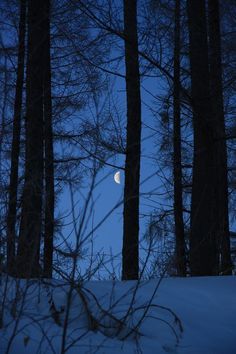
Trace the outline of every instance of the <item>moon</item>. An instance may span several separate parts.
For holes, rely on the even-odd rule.
[[[120,177],[120,171],[117,171],[114,175],[114,181],[118,184],[122,183],[121,182]]]

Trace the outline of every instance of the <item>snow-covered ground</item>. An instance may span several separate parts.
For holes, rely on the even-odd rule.
[[[17,281],[9,278],[6,285],[6,277],[2,275],[0,288],[2,319],[2,327],[0,331],[0,353],[20,354],[53,353],[61,353],[64,338],[64,352],[71,354],[86,353],[143,353],[150,354],[169,353],[192,354],[236,354],[236,276],[193,278],[166,278],[161,281],[153,280],[141,283],[138,287],[136,282],[101,281],[84,283],[82,287],[75,283],[69,300],[68,296],[70,287],[61,281],[55,280],[47,284],[36,281]],[[17,290],[17,301],[14,301]]]

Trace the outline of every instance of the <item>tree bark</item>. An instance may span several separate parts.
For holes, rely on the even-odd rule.
[[[9,274],[14,273],[15,257],[16,222],[17,208],[18,175],[19,158],[20,150],[21,119],[22,111],[22,97],[23,93],[24,73],[25,49],[25,38],[26,16],[26,4],[25,0],[21,0],[20,5],[19,37],[18,55],[17,74],[15,97],[14,106],[13,129],[13,134],[11,152],[11,167],[10,174],[9,197],[8,203],[7,224],[7,270]]]
[[[53,251],[54,218],[54,168],[53,159],[54,155],[53,150],[53,142],[52,119],[52,109],[51,86],[51,70],[50,47],[50,0],[44,0],[44,35],[43,33],[44,41],[44,78],[43,89],[44,93],[43,97],[44,103],[44,140],[45,174],[45,217],[44,240],[44,275],[49,278],[52,278]]]
[[[228,204],[228,187],[227,164],[227,152],[225,128],[224,105],[223,99],[222,76],[221,49],[220,19],[219,14],[219,0],[208,0],[209,44],[210,77],[211,83],[211,98],[216,130],[216,144],[217,162],[218,192],[219,214],[217,219],[219,231],[219,240],[218,240],[221,256],[221,267],[220,271],[224,274],[232,274],[232,265],[230,251],[230,238],[229,227]]]
[[[180,96],[180,0],[175,0],[175,15],[174,50],[174,86],[173,99],[174,111],[173,134],[173,164],[174,186],[174,217],[175,225],[176,259],[176,263],[177,275],[182,276],[186,276],[186,267],[185,244],[184,226],[183,217],[182,185],[181,148],[181,119]]]
[[[193,112],[194,142],[193,174],[192,191],[191,216],[190,249],[190,270],[192,275],[200,276],[207,275],[215,275],[219,273],[218,264],[219,260],[217,244],[217,238],[216,221],[218,212],[217,194],[217,190],[215,152],[215,141],[214,121],[212,113],[210,95],[209,72],[207,33],[205,6],[205,0],[188,0],[187,4],[189,28],[189,39],[190,59],[192,90]]]
[[[140,86],[139,61],[138,52],[137,17],[137,0],[124,0],[124,23],[125,45],[126,86],[127,108],[126,158],[125,165],[124,209],[123,214],[124,218],[123,229],[122,271],[122,280],[138,279],[139,273],[139,192],[140,170],[141,122],[141,109]]]
[[[22,200],[21,222],[20,227],[19,241],[17,253],[17,266],[18,276],[23,277],[37,277],[40,271],[39,260],[39,253],[42,222],[42,205],[43,183],[43,67],[42,63],[43,43],[42,32],[43,34],[43,1],[39,0],[28,0],[28,53],[27,64],[26,87],[26,150],[25,173],[25,179]]]

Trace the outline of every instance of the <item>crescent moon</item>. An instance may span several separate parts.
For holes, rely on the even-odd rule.
[[[118,184],[122,183],[121,182],[120,177],[120,171],[117,171],[114,175],[114,181]]]

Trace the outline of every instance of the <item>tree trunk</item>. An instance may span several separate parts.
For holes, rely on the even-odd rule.
[[[8,81],[9,83],[8,68],[8,56],[6,52],[4,56],[3,55],[4,61],[4,67],[0,69],[2,69],[4,73],[4,76],[2,82],[3,87],[2,92],[2,104],[1,111],[0,116],[1,114],[0,133],[0,178],[2,178],[3,168],[3,163],[2,165],[4,146],[4,140],[6,136],[6,114],[8,107],[9,92],[9,88]],[[1,227],[0,230],[0,268],[1,266],[4,258],[5,252],[5,236],[3,232],[3,228]],[[0,216],[0,222],[2,226],[3,223],[5,218],[4,217],[2,212]],[[4,184],[3,179],[0,179],[0,190],[2,190]],[[3,201],[1,197],[1,202]]]
[[[14,107],[13,128],[13,134],[11,152],[11,169],[10,174],[9,197],[8,205],[7,222],[7,269],[8,273],[14,272],[15,256],[15,240],[16,232],[15,228],[16,226],[17,204],[18,176],[19,157],[20,151],[20,142],[21,124],[22,104],[22,100],[24,77],[24,69],[25,49],[26,5],[25,0],[21,0],[20,5],[19,37],[18,55],[17,74],[16,87]]]
[[[19,277],[35,277],[39,275],[39,255],[40,241],[42,222],[42,205],[43,183],[43,88],[43,67],[42,63],[43,43],[42,32],[43,34],[43,1],[39,0],[28,0],[28,54],[26,84],[26,150],[25,173],[25,180],[22,201],[22,209],[17,259],[17,269]]]
[[[139,192],[140,170],[141,112],[140,83],[138,49],[137,22],[137,0],[124,0],[124,23],[125,45],[126,86],[127,98],[127,125],[125,173],[124,202],[124,209],[123,214],[124,218],[123,231],[122,270],[122,280],[138,279],[139,273]]]
[[[192,89],[193,115],[194,137],[193,179],[192,186],[191,221],[190,244],[190,266],[191,274],[199,276],[218,274],[218,257],[216,224],[218,203],[216,197],[217,193],[215,152],[214,125],[210,99],[209,70],[207,35],[205,5],[205,0],[188,0],[187,4],[189,27],[190,61]]]
[[[184,231],[183,213],[182,190],[182,183],[181,150],[181,120],[180,97],[180,0],[175,0],[175,22],[174,45],[174,93],[173,91],[174,107],[173,146],[174,147],[173,158],[174,192],[174,211],[175,229],[176,251],[176,264],[177,274],[180,276],[186,276],[185,240]]]
[[[227,164],[227,152],[225,128],[224,107],[223,99],[222,78],[221,47],[220,22],[219,15],[219,0],[208,0],[209,42],[209,53],[210,69],[211,91],[213,114],[214,114],[216,131],[216,140],[217,166],[218,170],[217,174],[218,180],[218,193],[219,213],[218,217],[219,237],[219,246],[221,254],[221,272],[224,274],[232,274],[232,265],[230,251],[230,241],[228,213],[228,187]]]
[[[6,114],[8,107],[9,88],[8,85],[9,80],[8,71],[8,59],[7,52],[4,57],[4,76],[2,82],[3,86],[2,93],[2,104],[1,111],[0,116],[1,114],[0,133],[0,175],[2,178],[2,160],[4,148],[4,140],[6,133],[6,125],[7,127],[6,120]],[[2,186],[2,179],[0,182],[0,189]]]
[[[44,50],[44,81],[43,86],[44,94],[43,98],[44,102],[44,130],[45,148],[44,152],[45,160],[45,218],[44,241],[44,275],[49,278],[52,278],[53,251],[54,216],[54,184],[53,143],[52,118],[52,109],[51,86],[51,74],[50,51],[50,0],[45,0],[44,3],[45,8],[44,11]]]

